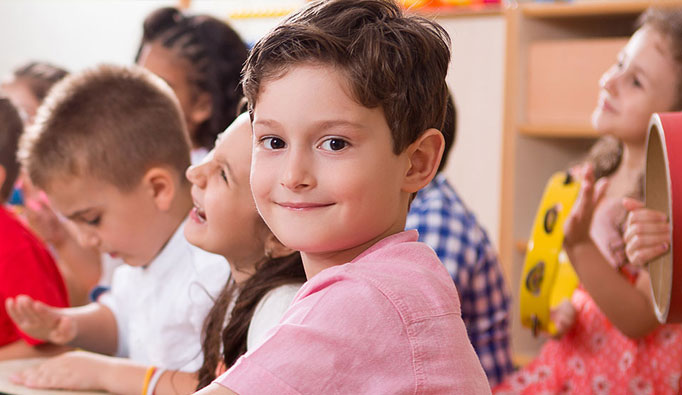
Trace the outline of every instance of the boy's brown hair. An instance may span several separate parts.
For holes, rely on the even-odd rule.
[[[391,0],[325,0],[314,2],[290,17],[259,41],[251,51],[244,68],[243,86],[251,112],[255,108],[261,83],[281,77],[292,67],[302,63],[317,63],[338,68],[346,75],[352,96],[361,104],[369,108],[381,106],[393,135],[394,151],[397,155],[429,128],[441,129],[444,121],[448,90],[445,80],[450,56],[448,35],[442,27],[421,17],[404,15],[402,10]]]
[[[189,164],[189,140],[179,106],[171,90],[162,80],[140,67],[124,67],[103,65],[65,78],[51,90],[38,112],[34,125],[28,129],[20,143],[19,158],[34,184],[43,189],[49,189],[51,181],[64,177],[91,177],[110,183],[126,193],[136,187],[147,170],[156,166],[170,168],[182,175]]]
[[[0,190],[0,204],[4,203],[8,198],[12,190],[19,171],[19,164],[17,160],[17,150],[20,137],[23,132],[23,123],[17,110],[8,98],[0,97],[0,165],[5,169],[5,179]]]

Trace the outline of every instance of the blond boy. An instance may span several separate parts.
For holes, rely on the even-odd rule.
[[[411,197],[434,177],[443,151],[442,127],[446,107],[447,87],[445,81],[449,60],[448,39],[444,29],[422,18],[405,16],[394,2],[375,0],[332,0],[312,3],[283,22],[255,45],[245,67],[244,86],[253,120],[253,150],[251,184],[258,210],[277,238],[287,246],[300,251],[308,279],[278,326],[269,332],[268,337],[259,347],[243,356],[201,394],[247,394],[350,393],[357,394],[438,393],[473,394],[490,393],[488,382],[465,331],[455,285],[431,248],[417,241],[417,231],[403,231]]]
[[[100,297],[99,302],[79,308],[55,309],[25,297],[7,300],[7,309],[17,324],[32,336],[58,344],[66,344],[109,355],[127,356],[136,362],[168,368],[191,371],[201,366],[200,334],[203,321],[212,304],[212,298],[226,282],[228,266],[222,257],[204,252],[185,241],[182,230],[184,222],[192,206],[189,183],[182,177],[189,162],[189,143],[179,106],[169,87],[158,78],[140,68],[101,66],[66,78],[53,89],[38,113],[35,124],[22,139],[19,156],[33,183],[46,192],[56,210],[74,224],[80,243],[124,260],[126,264],[115,271],[111,292]],[[103,376],[94,357],[93,363],[74,363],[72,369],[81,375]]]

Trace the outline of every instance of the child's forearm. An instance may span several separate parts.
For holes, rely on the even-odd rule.
[[[118,345],[118,329],[115,317],[109,308],[99,303],[92,303],[85,306],[65,309],[61,311],[65,314],[72,318],[76,326],[76,337],[68,345],[107,355],[115,355]]]
[[[612,267],[601,254],[593,243],[583,243],[566,249],[567,254],[578,275],[583,286],[609,320],[613,324],[625,335],[632,338],[639,338],[646,335],[660,325],[655,316],[651,302],[644,292],[631,284]]]
[[[70,350],[71,347],[48,344],[33,346],[27,343],[23,340],[18,340],[14,342],[0,347],[0,361],[15,359],[43,357],[53,356]]]
[[[102,377],[102,383],[104,388],[107,392],[119,394],[140,394],[144,386],[149,367],[131,361],[127,359],[117,359],[112,359],[111,365],[106,369]],[[195,373],[175,371],[164,371],[155,386],[153,393],[156,395],[165,395],[188,394],[194,392],[198,383],[198,379]]]

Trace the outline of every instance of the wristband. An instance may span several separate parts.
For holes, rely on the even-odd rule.
[[[161,377],[165,372],[166,370],[161,368],[157,368],[152,377],[149,383],[149,385],[147,391],[145,395],[153,395],[156,387]]]
[[[141,395],[146,395],[148,391],[149,387],[150,381],[155,372],[156,368],[155,366],[150,366],[146,371],[144,380]]]

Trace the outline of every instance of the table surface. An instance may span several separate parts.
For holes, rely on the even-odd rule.
[[[33,358],[31,359],[21,359],[4,361],[0,361],[0,394],[23,395],[102,395],[106,393],[102,392],[80,391],[50,390],[34,389],[13,384],[9,378],[12,374],[37,364],[41,362],[45,358]]]

